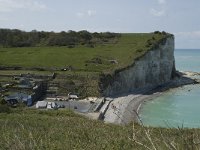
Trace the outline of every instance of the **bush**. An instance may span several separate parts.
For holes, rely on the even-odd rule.
[[[5,105],[0,105],[0,113],[10,113],[10,111],[11,111],[9,106]]]
[[[3,99],[0,99],[0,105],[4,105],[8,103]]]
[[[70,48],[74,48],[76,46],[74,45],[69,45],[66,47]]]
[[[168,34],[164,31],[162,31],[163,36],[164,35],[166,35]]]
[[[161,32],[159,31],[155,31],[154,34],[161,34]]]
[[[140,53],[144,50],[141,49],[137,49],[139,50],[136,50],[136,52]]]
[[[93,58],[90,60],[86,61],[86,63],[100,64],[102,64],[103,63],[101,58],[97,57],[94,58]]]

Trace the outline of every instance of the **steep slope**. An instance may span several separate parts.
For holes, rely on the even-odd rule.
[[[111,75],[109,74],[105,75],[105,74],[102,75],[100,81],[101,79],[100,85],[102,92],[103,96],[108,96],[135,91],[142,90],[148,88],[153,88],[159,85],[161,85],[170,81],[175,75],[175,69],[174,48],[174,37],[171,35],[160,41],[158,41],[151,46],[153,47],[142,56],[136,59],[132,65],[127,67],[120,70],[115,71],[115,73]]]

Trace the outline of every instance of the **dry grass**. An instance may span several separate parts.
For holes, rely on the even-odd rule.
[[[184,129],[180,128],[176,129],[167,128],[169,129],[159,128],[147,128],[137,124],[132,123],[132,124],[125,126],[119,126],[111,124],[106,124],[99,121],[89,120],[70,111],[48,111],[28,110],[18,109],[20,110],[15,110],[8,114],[4,113],[0,113],[0,149],[19,150],[28,150],[37,149],[41,150],[46,149],[50,150],[59,149],[88,149],[106,149],[110,150],[111,149],[115,150],[120,149],[135,149],[140,150],[144,149],[155,150],[163,150],[168,149],[175,150],[179,150],[188,149],[186,150],[200,149],[199,143],[200,141],[200,129]]]

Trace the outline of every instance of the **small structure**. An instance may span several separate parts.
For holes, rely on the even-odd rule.
[[[38,109],[42,109],[47,108],[47,102],[45,101],[38,101],[36,104],[36,108]]]
[[[68,96],[69,99],[78,99],[79,98],[77,94],[75,94],[69,93]]]
[[[71,66],[67,66],[63,68],[62,67],[61,71],[71,71],[75,69]]]
[[[116,60],[110,60],[108,61],[112,64],[118,64],[118,61]]]

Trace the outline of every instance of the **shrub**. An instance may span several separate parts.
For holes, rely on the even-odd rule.
[[[162,32],[158,31],[155,31],[154,34],[160,34]]]
[[[0,99],[0,105],[4,105],[8,103],[3,99]]]
[[[168,34],[164,31],[162,31],[163,36],[164,35],[166,35]]]
[[[5,105],[0,105],[0,113],[10,113],[10,111],[11,111],[9,106]]]
[[[144,50],[141,49],[137,49],[139,50],[136,50],[136,52],[140,53]]]

